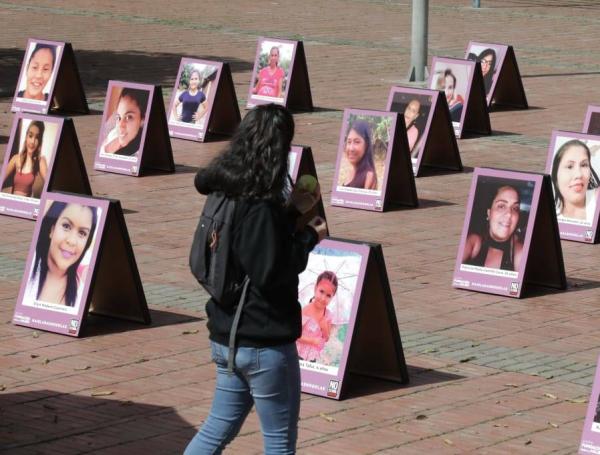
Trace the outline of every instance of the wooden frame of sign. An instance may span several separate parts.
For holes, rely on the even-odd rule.
[[[586,455],[597,455],[600,451],[600,410],[599,406],[600,392],[600,356],[597,361],[596,369],[590,398],[588,401],[587,409],[578,453]]]
[[[150,316],[131,244],[120,204],[117,200],[83,196],[67,193],[49,193],[44,195],[41,202],[42,212],[36,224],[13,318],[15,324],[77,337],[84,328],[88,312],[94,314],[150,324]],[[63,296],[46,286],[44,281],[44,256],[55,255],[56,248],[61,248],[57,263],[66,270],[66,291]],[[67,236],[78,236],[67,243],[72,251],[64,252]],[[59,230],[57,222],[68,223],[69,229]],[[73,279],[71,290],[68,279]]]
[[[271,103],[280,104],[292,110],[313,111],[313,104],[305,53],[302,41],[294,41],[276,38],[259,37],[258,42],[253,72],[248,93],[246,108],[251,108],[257,105]],[[270,53],[274,48],[278,48],[278,66],[275,75],[268,74]],[[287,76],[282,63],[289,61]],[[278,80],[283,85],[279,94]]]
[[[600,135],[596,135],[554,130],[552,135],[547,158],[546,171],[551,177],[554,194],[554,200],[561,239],[589,243],[597,243],[600,239],[600,225],[599,221],[600,213],[600,159],[590,152],[600,150]],[[574,175],[568,169],[561,169],[560,165],[563,159],[573,163],[577,171]],[[559,174],[566,175],[569,180],[566,185],[558,182],[565,180],[560,178]],[[587,170],[580,166],[587,163]],[[577,209],[578,203],[583,205]]]
[[[303,308],[303,333],[297,344],[300,359],[302,392],[340,400],[346,394],[348,388],[344,386],[349,374],[361,375],[405,384],[410,381],[405,360],[383,254],[379,244],[357,242],[340,239],[326,238],[310,253],[307,268],[299,277],[299,299]],[[310,316],[310,307],[315,290],[324,281],[331,282],[333,275],[337,281],[337,288],[326,308],[329,336],[323,337],[322,328],[315,330],[314,321]],[[322,337],[323,341],[317,348],[303,341],[304,337]]]
[[[340,134],[336,164],[331,196],[332,205],[376,211],[384,211],[392,205],[402,205],[412,207],[419,206],[404,122],[404,117],[395,112],[352,109],[345,109]],[[355,166],[348,157],[346,143],[347,137],[354,129],[355,122],[365,125],[372,142],[370,149],[374,162],[373,170],[367,170],[363,176],[353,176]],[[379,130],[387,138],[374,137],[373,132]],[[369,152],[364,152],[359,165],[367,156]],[[367,187],[375,184],[375,188]]]
[[[457,138],[462,138],[465,132],[470,133],[490,135],[492,131],[481,71],[479,63],[463,59],[433,57],[431,66],[432,70],[429,77],[428,85],[430,89],[443,91],[448,77],[453,79],[454,88],[452,101],[448,105],[454,131]]]
[[[405,124],[406,120],[405,112],[411,103],[418,103],[415,119],[411,119],[410,125],[407,129],[407,136],[413,172],[417,177],[423,168],[436,168],[452,170],[461,172],[463,168],[456,138],[454,132],[447,103],[445,97],[440,95],[440,91],[398,86],[393,86],[390,90],[386,109],[405,116]],[[410,115],[415,114],[412,109]]]
[[[600,135],[600,106],[592,105],[588,105],[583,127],[581,132],[588,134]]]
[[[490,43],[485,43],[470,41],[465,52],[465,58],[471,60],[481,62],[485,58],[489,63],[486,62],[486,67],[491,66],[483,77],[488,106],[496,105],[513,107],[521,109],[528,109],[528,104],[516,58],[513,47],[509,45]]]
[[[95,158],[94,168],[98,170],[136,176],[140,176],[151,170],[167,172],[174,172],[175,168],[161,87],[160,86],[110,80],[108,86],[107,93]],[[137,135],[131,138],[129,133],[122,133],[119,129],[117,124],[116,113],[120,103],[121,95],[126,89],[126,95],[121,99],[128,100],[135,111],[135,105],[143,114],[141,120],[137,117],[134,121],[140,124]]]
[[[312,152],[311,148],[306,146],[292,146],[288,156],[289,174],[293,184],[295,184],[300,176],[305,175],[309,175],[315,178],[318,183],[318,178]],[[297,221],[297,227],[305,226],[314,216],[319,216],[326,221],[326,217],[322,197],[320,197],[318,202],[313,209],[301,216]],[[328,226],[327,228],[327,235],[329,235]]]
[[[519,298],[527,287],[532,285],[563,289],[567,287],[562,251],[553,200],[551,181],[549,175],[487,168],[475,168],[453,278],[454,287]]]
[[[30,219],[37,218],[40,206],[40,199],[46,191],[67,191],[91,196],[92,192],[73,122],[70,118],[50,117],[27,113],[16,113],[14,117],[9,140],[0,175],[0,189],[0,214],[8,215]],[[27,132],[30,127],[36,127],[38,132],[43,129],[40,141],[40,167],[46,169],[46,178],[42,178],[40,173],[35,177],[31,187],[31,194],[27,195],[15,194],[20,192],[14,185],[14,178],[18,163],[18,157],[24,151]]]
[[[29,38],[11,108],[13,112],[30,112],[42,114],[53,113],[79,113],[88,114],[89,110],[71,43],[34,39]],[[53,53],[54,62],[52,66],[52,70],[43,87],[38,88],[28,82],[27,74],[30,60],[41,48]],[[42,65],[47,62],[40,61],[36,63]],[[32,85],[31,91],[29,85]]]
[[[223,62],[186,58],[182,58],[180,64],[176,81],[169,104],[168,117],[169,133],[172,137],[203,142],[214,137],[223,136],[230,136],[234,132],[241,120],[240,112],[229,65]],[[187,88],[180,88],[189,82],[182,81],[185,73],[188,78],[192,71],[196,71],[200,74],[199,87],[196,96],[204,97],[204,101],[200,102],[195,113],[183,112],[185,102],[181,99],[187,92]],[[191,115],[197,115],[201,113],[201,117],[197,119]]]

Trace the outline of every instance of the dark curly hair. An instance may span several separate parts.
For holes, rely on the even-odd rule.
[[[210,163],[208,167],[199,171],[195,182],[199,182],[199,177],[210,185],[211,189],[220,190],[229,197],[239,198],[267,199],[280,203],[284,202],[284,191],[288,174],[288,157],[295,128],[292,114],[284,107],[274,104],[259,105],[248,112],[241,122],[228,147]]]

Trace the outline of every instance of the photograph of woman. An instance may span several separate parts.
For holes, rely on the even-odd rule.
[[[432,97],[431,93],[415,93],[416,89],[409,89],[401,87],[393,87],[388,102],[388,110],[403,114],[406,128],[409,148],[414,167],[417,164],[418,158],[426,140],[425,134],[434,112],[431,112]],[[424,89],[420,91],[426,92]]]
[[[290,69],[291,61],[295,46],[291,43],[277,42],[265,40],[259,43],[260,50],[255,65],[253,80],[250,90],[250,97],[258,97],[275,102],[282,102],[285,97],[285,93],[287,85],[287,79]]]
[[[524,192],[524,182],[520,181],[494,178],[483,180],[479,176],[468,233],[463,252],[462,264],[512,271],[517,271],[519,267],[523,253],[524,234],[526,230],[529,209],[531,202],[531,191]],[[526,194],[527,202],[522,201]],[[526,213],[522,207],[527,207]]]
[[[419,129],[417,127],[416,122],[420,115],[421,105],[420,101],[416,99],[412,99],[407,105],[404,111],[404,118],[406,127],[409,149],[412,152],[416,144],[419,137],[420,133]]]
[[[4,178],[2,185],[2,192],[20,196],[35,198],[39,199],[48,176],[48,162],[54,150],[58,126],[54,123],[24,118],[19,118],[13,143],[11,155],[5,167]]]
[[[36,301],[69,307],[76,307],[80,302],[83,284],[87,270],[87,265],[82,265],[82,261],[93,240],[98,219],[98,208],[89,206],[57,201],[48,201],[47,210],[41,222],[31,273],[27,285],[23,301],[24,305],[35,306]]]
[[[55,64],[57,60],[58,46],[54,45],[32,42],[29,46],[30,52],[26,68],[22,75],[17,94],[17,98],[40,101],[47,101],[50,89],[50,82],[56,66]]]
[[[564,222],[571,220],[585,221],[591,224],[594,218],[599,192],[600,180],[592,165],[592,152],[584,140],[566,138],[566,142],[556,148],[552,163],[551,175],[554,192],[557,217],[559,221]],[[600,149],[600,142],[595,142],[594,150]],[[564,139],[558,136],[556,141],[559,145]]]
[[[125,87],[113,86],[112,90],[107,97],[105,110],[105,122],[103,130],[105,137],[100,148],[100,153],[128,156],[135,155],[139,150],[143,135],[148,107],[149,94],[147,90]],[[114,99],[118,99],[114,110],[109,110]]]
[[[169,122],[182,122],[190,125],[199,127],[203,126],[205,117],[209,108],[208,103],[209,90],[212,82],[217,78],[218,70],[215,66],[198,63],[187,63],[183,67],[178,80],[179,82],[173,100]]]
[[[364,189],[367,190],[378,190],[378,179],[374,157],[374,146],[372,126],[368,121],[355,119],[349,121],[349,126],[343,143],[342,158],[340,165],[340,169],[338,183],[338,191],[340,187]],[[381,119],[373,118],[374,122]],[[387,143],[385,147],[387,150]]]
[[[489,98],[496,74],[496,69],[497,55],[495,50],[491,48],[486,48],[480,51],[478,46],[473,46],[468,51],[467,59],[480,62],[486,96],[489,103]]]
[[[464,105],[464,99],[462,95],[457,92],[457,79],[451,68],[446,68],[439,76],[437,84],[437,88],[444,91],[448,105],[452,122],[460,122]]]

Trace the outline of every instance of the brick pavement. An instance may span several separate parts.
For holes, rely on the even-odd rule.
[[[161,84],[168,100],[181,55],[229,61],[240,106],[244,106],[258,35],[304,39],[315,112],[296,115],[298,143],[312,146],[332,234],[341,237],[382,243],[411,378],[408,387],[357,379],[351,397],[338,403],[304,394],[302,402],[299,453],[405,454],[438,453],[576,453],[600,342],[598,247],[562,241],[569,287],[565,293],[538,293],[521,301],[451,289],[450,283],[473,166],[488,166],[543,171],[551,129],[580,130],[587,103],[598,102],[599,53],[594,46],[600,11],[594,1],[482,1],[484,8],[472,10],[470,0],[430,2],[430,55],[461,57],[469,39],[512,44],[515,48],[531,110],[492,112],[493,136],[458,141],[466,172],[417,179],[421,208],[377,214],[328,206],[342,110],[346,107],[380,109],[385,106],[390,85],[404,80],[410,56],[410,2],[370,0],[283,2],[169,2],[169,11],[158,8],[159,2],[82,2],[32,0],[28,2],[1,1],[0,143],[5,145],[11,121],[10,104],[26,40],[29,36],[72,41],[93,115],[76,117],[74,121],[94,193],[121,199],[153,320],[151,328],[94,318],[87,337],[73,339],[9,324],[34,223],[2,216],[0,227],[0,355],[0,453],[101,454],[180,453],[210,406],[214,374],[209,358],[204,309],[205,294],[196,287],[187,270],[186,254],[202,200],[191,187],[192,175],[224,146],[223,141],[203,144],[172,140],[177,173],[137,179],[97,172],[92,165],[107,79],[118,79]],[[252,414],[227,453],[260,453],[261,443],[257,417]]]

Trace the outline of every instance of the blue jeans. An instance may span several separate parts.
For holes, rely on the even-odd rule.
[[[211,341],[212,357],[217,366],[216,388],[211,410],[207,419],[185,450],[184,455],[220,454],[224,448],[238,433],[253,404],[255,404],[263,435],[265,454],[295,454],[300,400],[300,373],[297,349],[295,343],[265,348],[237,347],[235,359],[235,368],[233,374],[228,374],[227,369],[228,347]]]

